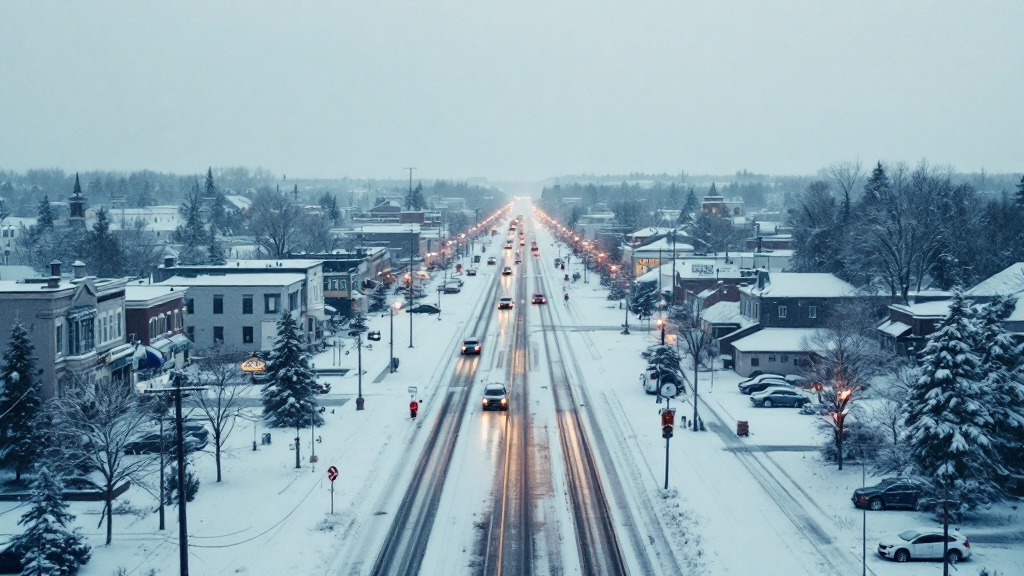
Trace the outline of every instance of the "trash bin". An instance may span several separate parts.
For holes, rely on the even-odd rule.
[[[392,366],[393,370],[397,371],[399,364],[399,358],[395,357],[392,360]]]
[[[736,432],[737,436],[741,436],[748,437],[749,435],[749,428],[748,421],[737,421],[737,425]]]
[[[262,436],[262,444],[265,445],[270,445],[271,443],[271,434],[269,433],[263,433]]]

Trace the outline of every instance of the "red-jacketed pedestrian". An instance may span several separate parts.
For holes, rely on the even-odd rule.
[[[411,418],[416,418],[419,405],[415,399],[411,401],[409,406]]]

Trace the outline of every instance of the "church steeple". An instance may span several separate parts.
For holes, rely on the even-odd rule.
[[[68,200],[70,209],[69,222],[70,226],[77,226],[85,230],[86,224],[85,205],[86,197],[82,195],[82,191],[78,173],[76,173],[74,188],[72,196]]]

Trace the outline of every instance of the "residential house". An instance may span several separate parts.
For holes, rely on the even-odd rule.
[[[734,369],[740,375],[746,377],[757,371],[782,375],[797,374],[807,367],[814,347],[816,328],[765,328],[732,342]]]
[[[4,327],[0,335],[0,349],[6,349],[10,335],[10,328],[17,319],[25,324],[35,347],[41,378],[43,396],[49,397],[60,392],[64,380],[73,374],[87,379],[110,378],[130,380],[132,346],[125,344],[124,304],[126,279],[103,279],[87,276],[85,263],[76,260],[72,279],[61,277],[61,262],[51,262],[50,277],[0,281],[0,326]]]
[[[887,319],[878,326],[882,348],[905,357],[913,358],[924,349],[929,335],[936,331],[939,325],[949,314],[950,300],[940,300],[908,304],[890,304],[888,308],[889,314]]]
[[[361,247],[353,250],[335,250],[329,253],[308,254],[304,256],[320,259],[323,263],[323,291],[327,315],[338,313],[344,316],[350,316],[355,309],[366,309],[364,302],[366,296],[380,283],[390,283],[394,281],[390,250],[378,247]]]
[[[1005,296],[1016,299],[1016,306],[1013,312],[1003,322],[1005,329],[1020,338],[1024,338],[1024,262],[1018,262],[995,274],[964,293],[964,297],[976,303],[986,303],[998,296]]]

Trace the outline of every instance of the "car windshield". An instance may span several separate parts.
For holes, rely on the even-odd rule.
[[[916,538],[921,535],[918,531],[914,530],[908,530],[899,534],[900,538],[905,541],[910,541]]]
[[[474,345],[478,343],[478,340],[474,338],[470,339],[466,339],[464,343],[468,345]]]
[[[484,391],[485,395],[501,395],[505,394],[505,390],[504,386],[500,385],[494,385],[486,387]]]

